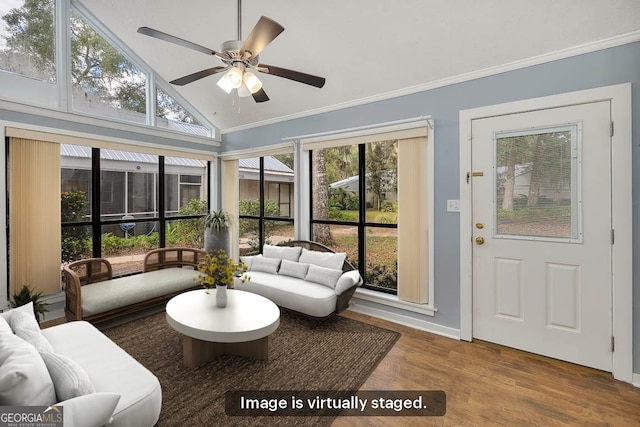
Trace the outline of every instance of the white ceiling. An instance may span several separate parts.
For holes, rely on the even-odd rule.
[[[286,30],[260,53],[260,62],[326,77],[326,85],[320,89],[273,76],[258,74],[271,101],[257,104],[250,98],[244,98],[234,107],[230,96],[216,86],[217,75],[175,89],[223,132],[275,121],[419,90],[437,81],[640,30],[640,2],[636,0],[270,0],[243,0],[242,5],[242,37],[246,37],[260,17],[264,15],[280,23]],[[138,27],[147,26],[219,51],[221,42],[237,38],[237,0],[81,0],[82,4],[161,76],[166,82],[222,63],[217,58],[136,33]]]

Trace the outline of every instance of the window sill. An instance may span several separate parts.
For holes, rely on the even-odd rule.
[[[430,316],[434,316],[437,311],[436,308],[429,304],[419,304],[400,300],[396,295],[388,294],[367,289],[357,289],[354,296],[359,299],[372,302],[397,308],[408,311]]]

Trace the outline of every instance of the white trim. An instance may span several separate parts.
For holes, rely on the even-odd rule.
[[[434,316],[437,310],[431,303],[427,304],[421,304],[400,300],[396,295],[379,292],[368,289],[361,288],[357,289],[353,298],[359,299],[393,307],[429,316]]]
[[[281,140],[285,141],[300,141],[305,144],[355,137],[372,135],[391,132],[425,127],[433,129],[433,120],[430,115],[406,119],[363,126],[351,128],[335,130],[319,133],[303,135],[292,137],[286,137]]]
[[[57,110],[8,101],[0,100],[0,109],[4,109],[15,112],[27,114],[79,124],[111,129],[165,139],[170,139],[202,145],[201,152],[212,152],[212,147],[220,147],[220,143],[212,139],[181,133],[166,129],[145,127],[101,118],[96,118],[74,113],[69,113]],[[19,122],[13,122],[21,124],[14,126],[37,130],[48,129],[48,131],[73,135],[75,134],[90,138],[116,142],[131,142],[131,140],[121,138],[117,138],[104,135],[76,132],[65,129],[53,128],[48,128],[26,124]],[[191,151],[198,152],[201,150],[192,150],[184,149],[184,151]],[[160,145],[150,144],[150,146],[162,146]]]
[[[377,308],[362,304],[358,304],[357,298],[353,297],[349,309],[351,311],[367,315],[385,320],[427,332],[458,340],[460,339],[460,332],[458,329],[447,327],[423,320],[390,312],[386,310]]]
[[[267,156],[276,154],[291,153],[295,152],[295,144],[291,141],[287,142],[270,145],[231,151],[227,151],[223,153],[218,154],[219,157],[224,160],[237,160],[245,158],[250,158]]]
[[[350,101],[325,107],[292,114],[226,129],[221,131],[222,134],[230,133],[310,116],[385,100],[443,87],[468,81],[555,61],[640,41],[640,30],[639,30],[575,46],[488,68],[445,78],[410,87],[373,96]]]
[[[632,378],[632,385],[634,385],[636,387],[640,388],[640,373],[633,373]]]
[[[613,355],[612,372],[615,379],[632,382],[633,352],[632,321],[633,317],[632,294],[633,285],[632,266],[632,217],[632,148],[631,83],[616,85],[506,103],[461,111],[459,115],[460,182],[460,335],[463,340],[471,341],[473,336],[472,283],[472,252],[471,233],[472,227],[471,186],[466,183],[466,172],[471,170],[471,120],[501,115],[607,100],[611,101],[611,117],[615,124],[615,132],[612,138],[612,182],[616,184],[612,189],[612,221],[614,229],[622,230],[616,234],[616,240],[612,250],[612,291],[613,333],[617,347]]]

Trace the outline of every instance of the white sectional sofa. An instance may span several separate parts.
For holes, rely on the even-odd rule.
[[[87,427],[108,425],[113,427],[154,426],[159,418],[162,401],[161,387],[157,377],[87,321],[71,322],[40,330],[30,304],[2,313],[0,317],[0,406],[62,406],[63,426],[68,427]]]
[[[303,241],[290,241],[281,246],[264,245],[262,255],[239,257],[247,265],[250,280],[242,284],[238,279],[234,285],[238,289],[259,294],[269,299],[279,306],[317,318],[325,318],[348,308],[350,298],[363,281],[359,273],[346,259],[346,253],[335,253],[327,247],[315,242]]]

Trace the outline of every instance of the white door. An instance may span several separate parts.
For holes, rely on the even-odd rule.
[[[611,314],[612,270],[610,112],[610,101],[590,103],[472,120],[472,170],[471,174],[473,222],[473,337],[607,371],[612,371],[611,335]]]

